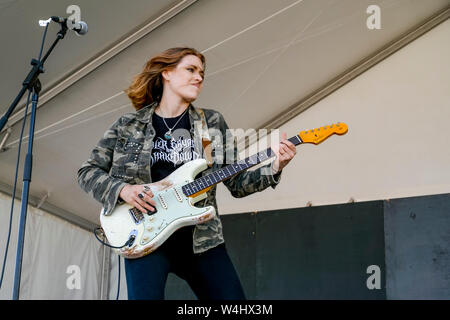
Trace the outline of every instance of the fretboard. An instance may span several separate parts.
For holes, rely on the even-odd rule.
[[[183,193],[187,196],[190,196],[199,192],[214,185],[226,180],[239,173],[259,164],[264,161],[277,155],[275,153],[270,147],[264,151],[251,156],[237,162],[233,164],[228,165],[218,170],[206,175],[199,178],[183,186],[182,189]],[[302,143],[301,138],[297,135],[286,140],[291,142],[296,146]]]

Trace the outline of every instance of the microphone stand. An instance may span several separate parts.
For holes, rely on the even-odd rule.
[[[14,280],[13,297],[14,300],[19,300],[19,295],[20,283],[24,241],[29,191],[32,169],[32,152],[34,137],[34,129],[36,116],[36,112],[39,95],[41,88],[41,84],[38,78],[40,73],[44,73],[43,65],[59,40],[63,39],[68,29],[65,23],[60,23],[61,29],[58,33],[56,39],[41,60],[32,59],[31,64],[33,67],[27,76],[23,83],[23,86],[18,95],[13,102],[4,116],[0,120],[0,132],[8,120],[11,114],[26,91],[29,90],[33,93],[32,98],[32,108],[30,121],[29,134],[28,151],[25,162],[24,168],[20,218],[18,239]]]

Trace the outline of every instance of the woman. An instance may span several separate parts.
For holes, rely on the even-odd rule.
[[[145,185],[163,179],[184,163],[202,156],[203,152],[201,138],[194,128],[194,122],[205,119],[208,128],[218,130],[226,137],[228,127],[222,115],[216,111],[208,109],[199,110],[192,105],[202,90],[204,77],[205,57],[193,48],[171,48],[151,58],[126,91],[137,112],[121,116],[104,135],[92,152],[90,157],[78,171],[78,182],[83,189],[103,204],[105,214],[110,214],[116,204],[124,201],[145,213],[153,210],[156,204],[151,191]],[[203,223],[179,229],[152,253],[137,259],[125,259],[128,299],[164,299],[164,291],[168,273],[173,272],[186,281],[199,299],[228,300],[246,299],[240,281],[226,250],[215,198],[216,186],[208,191],[206,199],[197,204],[201,206],[213,205],[216,210],[216,217]],[[272,148],[276,154],[275,160],[270,164],[252,171],[242,172],[223,182],[235,197],[242,197],[277,184],[282,170],[294,156],[296,152],[295,146],[286,139],[285,133],[280,145]],[[216,170],[228,162],[216,154],[210,167],[202,175]],[[237,149],[223,138],[224,150],[232,148],[232,155],[237,157]],[[263,174],[264,170],[270,170],[269,174]],[[224,157],[229,153],[222,152]]]

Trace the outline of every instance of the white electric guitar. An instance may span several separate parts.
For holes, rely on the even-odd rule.
[[[100,220],[102,229],[110,245],[122,256],[128,258],[137,258],[147,255],[156,249],[178,229],[185,226],[202,223],[213,218],[215,214],[214,206],[197,207],[193,205],[206,197],[206,192],[215,185],[276,155],[270,147],[264,151],[233,164],[227,165],[216,171],[196,179],[197,175],[208,167],[205,159],[197,159],[186,163],[162,180],[148,185],[153,193],[156,205],[154,212],[144,213],[126,203],[115,207],[110,215],[100,214]],[[345,134],[348,130],[347,125],[343,123],[338,123],[333,125],[307,131],[303,131],[288,140],[295,145],[303,143],[311,143],[318,144],[333,134]]]

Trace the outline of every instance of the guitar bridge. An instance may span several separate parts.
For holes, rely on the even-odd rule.
[[[138,224],[142,222],[144,218],[144,216],[140,210],[134,207],[130,209],[129,208],[129,212],[135,223]]]

